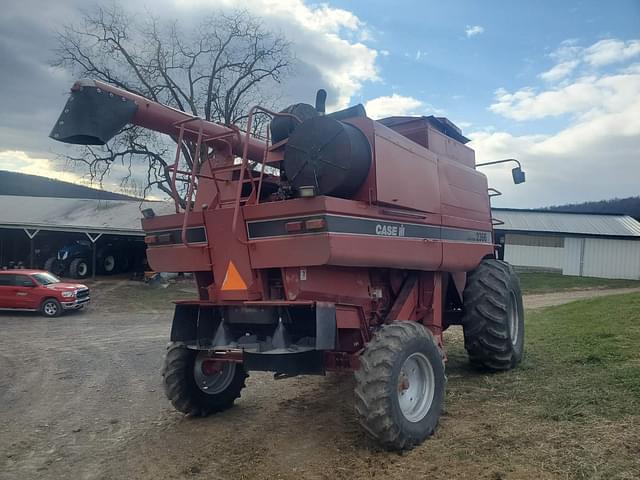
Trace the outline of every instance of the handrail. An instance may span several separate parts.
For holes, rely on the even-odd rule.
[[[279,116],[291,117],[299,123],[303,123],[300,118],[293,114],[285,112],[275,112],[255,104],[250,110],[248,114],[241,168],[236,193],[234,208],[234,212],[232,220],[232,234],[241,244],[245,245],[249,243],[237,237],[237,226],[240,208],[242,187],[244,183],[244,176],[247,171],[249,139],[251,135],[251,131],[253,124],[253,118],[257,112],[262,112],[272,117]],[[265,148],[263,156],[262,169],[259,182],[261,184],[267,157],[267,148]],[[250,172],[250,179],[252,186],[252,191],[248,199],[255,193],[255,182],[252,174]],[[259,196],[256,201],[259,203]]]

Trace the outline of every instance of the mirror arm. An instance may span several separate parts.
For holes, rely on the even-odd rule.
[[[474,166],[479,167],[498,164],[510,162],[514,162],[519,166],[517,167],[522,168],[522,166],[520,162],[516,159],[510,158],[506,159],[498,160],[488,162],[480,163],[479,163]]]

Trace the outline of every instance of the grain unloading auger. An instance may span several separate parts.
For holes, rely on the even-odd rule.
[[[496,259],[486,177],[475,169],[475,157],[458,128],[443,117],[391,117],[377,122],[367,117],[362,105],[324,115],[324,92],[319,92],[315,107],[298,103],[277,114],[255,106],[249,114],[247,131],[215,124],[97,81],[77,81],[69,99],[51,135],[56,140],[82,144],[104,144],[129,122],[169,135],[181,145],[187,139],[193,151],[193,168],[181,167],[181,147],[169,171],[189,180],[185,201],[181,202],[174,184],[176,214],[160,216],[147,212],[142,222],[146,235],[148,261],[155,271],[194,272],[198,287],[199,299],[177,302],[163,374],[166,394],[178,410],[197,417],[229,408],[245,385],[246,371],[273,371],[276,377],[346,370],[356,372],[355,409],[364,430],[387,448],[404,449],[419,443],[435,431],[446,392],[442,332],[451,325],[463,325],[466,348],[473,363],[493,371],[513,368],[522,358],[524,340],[523,307],[518,279],[509,265]],[[257,112],[271,114],[270,143],[257,140],[248,134]]]

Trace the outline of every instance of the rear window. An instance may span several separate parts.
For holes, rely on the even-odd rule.
[[[15,275],[11,274],[4,274],[0,273],[0,286],[13,286],[14,284],[14,279]]]

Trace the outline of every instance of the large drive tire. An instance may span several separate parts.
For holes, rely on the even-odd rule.
[[[116,273],[117,261],[117,256],[112,253],[106,253],[101,259],[101,270],[103,274],[110,275]]]
[[[57,259],[56,257],[51,257],[46,260],[44,265],[44,269],[52,273],[54,273],[53,271],[53,267],[55,262]]]
[[[51,318],[59,316],[62,312],[62,307],[60,303],[56,299],[52,298],[49,298],[44,300],[41,306],[41,312],[43,316]]]
[[[432,334],[420,324],[410,321],[399,321],[382,327],[367,346],[360,358],[360,368],[356,371],[355,408],[360,423],[369,435],[384,447],[391,450],[409,449],[423,441],[433,433],[439,420],[444,401],[446,379],[442,354]]]
[[[494,259],[485,259],[469,274],[464,292],[464,309],[463,324],[465,347],[473,364],[492,370],[507,370],[515,367],[522,359],[524,351],[524,312],[521,291],[518,276],[510,265],[505,262]]]
[[[202,368],[201,361],[208,356],[207,352],[188,349],[180,345],[171,344],[168,348],[162,373],[165,393],[167,397],[178,411],[191,416],[205,416],[228,409],[240,395],[241,390],[245,387],[245,380],[248,376],[241,364],[231,363],[225,363],[222,371],[207,376]]]
[[[56,256],[48,258],[45,262],[44,267],[47,271],[56,275],[63,275],[65,267],[63,261],[59,261]]]
[[[90,269],[88,261],[82,258],[77,258],[72,260],[70,264],[69,271],[71,277],[77,279],[82,279],[88,277],[90,273]]]

